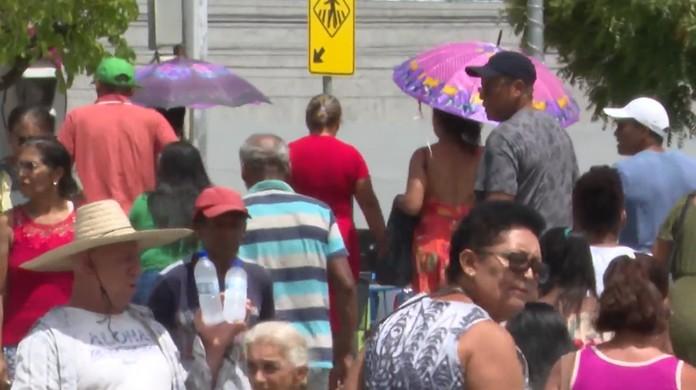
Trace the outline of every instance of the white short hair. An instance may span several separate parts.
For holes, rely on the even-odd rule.
[[[272,134],[254,134],[247,139],[240,148],[239,153],[241,166],[263,171],[268,167],[274,167],[288,172],[290,163],[289,148],[286,142],[279,136]]]
[[[260,322],[245,334],[244,341],[244,350],[247,354],[250,346],[256,343],[269,343],[278,346],[291,365],[296,368],[308,366],[309,360],[308,346],[306,338],[288,322],[276,321]]]

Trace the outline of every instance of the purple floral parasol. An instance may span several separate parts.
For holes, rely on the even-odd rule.
[[[476,42],[464,42],[462,43],[451,43],[439,46],[420,54],[396,67],[393,74],[393,80],[405,93],[434,108],[481,122],[497,124],[487,118],[479,93],[481,82],[480,78],[472,78],[465,73],[465,66],[483,66],[493,54],[502,50],[492,43]],[[556,118],[563,127],[567,127],[579,120],[579,107],[559,78],[538,60],[531,58],[537,73],[537,80],[534,86],[533,107],[538,110],[544,111]]]
[[[269,99],[250,83],[233,73],[224,66],[179,57],[162,63],[148,65],[140,68],[136,72],[136,80],[139,86],[132,97],[133,102],[144,106],[165,108],[182,107],[202,108],[220,105],[235,107],[249,104],[270,103]]]

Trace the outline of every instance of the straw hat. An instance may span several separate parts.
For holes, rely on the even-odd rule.
[[[21,268],[33,271],[54,272],[71,271],[73,267],[72,256],[90,249],[117,243],[132,242],[137,242],[139,250],[165,245],[190,235],[192,231],[188,229],[159,229],[136,231],[132,226],[128,218],[118,203],[110,199],[87,204],[77,209],[75,227],[75,238],[73,242],[49,251],[38,257],[21,265]]]

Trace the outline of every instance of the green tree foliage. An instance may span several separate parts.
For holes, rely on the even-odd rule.
[[[574,84],[578,84],[588,93],[595,116],[599,117],[602,108],[612,105],[622,106],[633,98],[642,95],[654,97],[663,103],[669,112],[674,133],[670,138],[681,141],[687,136],[696,135],[696,117],[691,110],[692,101],[696,96],[696,0],[545,0],[545,43],[547,47],[557,50],[562,64],[561,75]],[[510,22],[518,34],[523,32],[527,23],[526,6],[527,0],[507,0],[507,11]]]
[[[0,63],[8,70],[0,79],[0,90],[9,88],[31,63],[46,57],[59,58],[64,66],[59,73],[59,80],[61,87],[65,88],[71,85],[76,75],[82,73],[93,73],[100,60],[107,52],[107,46],[116,56],[131,59],[135,56],[122,35],[137,17],[139,12],[136,0],[0,0]]]

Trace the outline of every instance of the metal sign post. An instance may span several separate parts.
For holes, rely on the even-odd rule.
[[[330,76],[323,76],[322,79],[322,93],[325,94],[331,95],[332,93],[332,77]]]
[[[527,16],[528,14],[526,37],[527,40],[526,45],[528,49],[528,54],[542,61],[544,60],[544,0],[527,0]]]
[[[207,38],[208,34],[208,0],[184,0],[183,9],[184,44],[187,56],[190,58],[200,60],[206,60],[208,49],[208,42]],[[189,134],[190,140],[198,147],[202,155],[205,156],[207,141],[207,134],[206,115],[205,110],[196,110],[190,109],[190,123]]]

